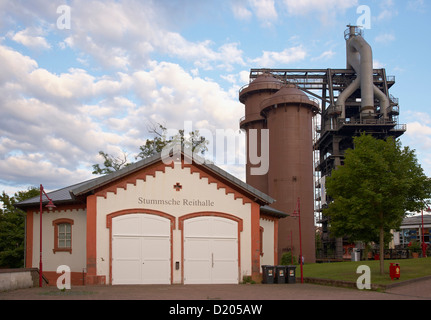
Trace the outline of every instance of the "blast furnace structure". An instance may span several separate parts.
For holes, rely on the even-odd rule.
[[[399,101],[388,92],[395,83],[395,77],[386,75],[386,69],[373,69],[372,49],[364,39],[361,27],[349,26],[345,33],[347,62],[346,69],[250,69],[250,83],[242,88],[239,93],[239,99],[245,106],[245,116],[240,121],[240,127],[246,131],[248,140],[251,133],[257,132],[257,141],[261,142],[260,135],[263,129],[269,129],[269,146],[257,145],[257,154],[269,150],[269,169],[266,175],[252,175],[253,166],[247,157],[246,174],[247,183],[268,194],[277,201],[271,207],[290,214],[297,210],[297,199],[300,198],[302,249],[305,262],[314,262],[320,258],[343,259],[343,239],[336,239],[330,236],[329,231],[330,217],[322,216],[322,209],[329,203],[325,193],[325,180],[337,166],[343,165],[344,154],[347,149],[353,147],[353,137],[365,132],[381,139],[391,136],[398,139],[406,130],[406,126],[398,123],[399,109]],[[292,248],[295,256],[299,257],[299,230],[297,218],[292,217],[279,221],[278,256]],[[321,225],[321,247],[316,250],[315,239],[317,223]]]

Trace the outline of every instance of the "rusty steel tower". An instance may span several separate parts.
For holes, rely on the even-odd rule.
[[[250,83],[242,88],[239,93],[239,99],[245,106],[245,116],[240,121],[240,127],[246,131],[248,138],[252,128],[259,132],[263,129],[269,129],[269,158],[269,172],[265,175],[251,175],[252,164],[247,161],[246,170],[247,183],[268,194],[276,200],[272,207],[290,214],[295,210],[297,198],[301,201],[301,212],[303,255],[306,262],[312,262],[319,258],[330,258],[343,259],[343,239],[334,239],[329,233],[330,217],[322,216],[322,210],[328,202],[325,191],[325,180],[337,166],[343,165],[345,151],[353,146],[353,137],[365,132],[381,139],[391,136],[398,139],[406,130],[406,125],[399,125],[398,118],[400,110],[398,99],[389,94],[389,90],[395,83],[395,77],[386,75],[386,69],[373,69],[372,49],[364,39],[361,28],[349,26],[345,32],[347,64],[345,69],[250,69]],[[278,247],[279,257],[293,245],[294,256],[299,256],[298,222],[290,217],[279,222]],[[315,246],[316,224],[320,225],[322,246],[316,253]],[[263,146],[257,144],[257,152],[261,152]]]

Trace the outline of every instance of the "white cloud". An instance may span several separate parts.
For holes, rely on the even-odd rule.
[[[224,128],[227,126],[236,126],[243,110],[240,103],[232,100],[227,92],[222,89],[216,82],[192,76],[177,64],[163,62],[155,66],[144,78],[152,78],[156,82],[150,84],[158,89],[150,92],[152,102],[141,109],[137,110],[150,116],[152,112],[159,117],[163,114],[169,126],[182,125],[182,121],[192,121],[196,123],[200,120],[205,119],[212,119],[210,129],[219,128]]]
[[[430,159],[431,151],[431,116],[426,112],[413,111],[409,110],[405,110],[403,114],[406,119],[402,121],[407,124],[407,130],[405,134],[401,136],[401,140],[404,146],[408,146],[410,149],[415,150],[415,154],[417,155],[418,161],[421,165],[426,175],[431,176],[431,163]]]
[[[97,154],[100,149],[114,154],[124,150],[136,155],[139,146],[149,137],[147,126],[149,120],[165,124],[169,128],[182,129],[185,121],[192,121],[194,126],[211,130],[218,128],[236,128],[243,111],[242,105],[215,82],[192,75],[177,64],[164,62],[151,62],[147,70],[139,70],[130,74],[118,72],[110,76],[94,76],[82,69],[71,69],[58,75],[39,67],[34,60],[0,44],[0,57],[4,63],[0,67],[2,72],[0,78],[0,148],[2,163],[0,167],[0,181],[35,184],[41,181],[57,182],[56,187],[75,178],[84,178],[84,172],[91,173],[91,165],[98,161]],[[234,45],[225,47],[219,53],[219,63],[223,63],[227,56],[240,57],[241,54]],[[131,91],[137,99],[132,100],[127,97]],[[33,174],[25,174],[30,170]]]
[[[255,65],[259,66],[259,68],[267,68],[277,66],[281,67],[300,61],[304,60],[307,54],[306,50],[305,50],[302,45],[288,48],[280,52],[270,51],[263,51],[262,56],[251,60]]]
[[[301,43],[306,43],[298,31],[297,40],[291,43],[292,34],[283,35],[290,43],[288,48],[282,49],[266,46],[266,39],[241,37],[246,33],[226,32],[211,40],[214,26],[197,15],[205,5],[198,1],[163,2],[155,1],[116,0],[70,1],[72,9],[72,29],[60,31],[52,29],[58,17],[55,10],[58,3],[49,0],[19,1],[7,1],[7,14],[0,12],[0,27],[7,32],[19,25],[21,31],[10,31],[0,42],[0,169],[0,180],[22,185],[39,183],[45,181],[61,186],[86,179],[91,171],[91,165],[101,160],[97,156],[99,149],[115,155],[125,150],[133,157],[149,135],[147,125],[149,121],[159,122],[172,129],[182,129],[185,121],[191,121],[196,129],[236,129],[245,107],[238,101],[238,89],[249,82],[249,67],[290,67],[311,55]],[[358,4],[358,0],[283,0],[235,0],[226,5],[214,5],[216,9],[223,8],[232,11],[235,18],[244,21],[257,20],[243,27],[248,32],[255,31],[254,25],[267,27],[282,23],[281,15],[287,13],[297,16],[309,14],[312,20],[329,21],[344,11]],[[56,61],[39,60],[38,51],[42,49],[50,57],[72,64],[73,68],[62,68],[56,71]],[[327,46],[320,46],[327,48],[317,53],[313,61],[331,58],[335,53]],[[229,24],[215,12],[209,19],[211,23],[220,18],[216,27],[226,28]],[[200,19],[198,27],[209,26],[206,30],[191,31],[194,27],[187,19]],[[246,54],[248,40],[262,52]],[[27,46],[28,56],[2,44],[23,48],[18,43]],[[231,169],[239,176],[244,173],[242,166]],[[185,13],[193,12],[196,5],[196,15],[186,18]],[[274,39],[283,32],[276,30]],[[375,61],[377,67],[384,66],[379,61]]]
[[[375,42],[385,44],[387,44],[396,40],[396,38],[393,34],[387,33],[383,33],[385,34],[380,34],[375,37]]]
[[[269,23],[272,21],[270,20],[276,20],[278,16],[277,12],[275,8],[274,0],[249,0],[250,5],[253,9],[255,14],[260,20],[265,21]]]
[[[294,16],[307,17],[305,18],[309,19],[305,24],[312,20],[317,20],[323,25],[335,25],[337,21],[337,16],[343,14],[346,10],[359,5],[359,0],[283,0],[282,2],[289,15]]]
[[[415,138],[429,136],[430,140],[431,138],[431,126],[429,126],[425,123],[415,122],[410,122],[412,123],[408,123],[408,130],[406,134]],[[431,143],[430,146],[431,148]]]
[[[99,150],[117,154],[124,150],[133,156],[149,136],[147,126],[149,121],[159,122],[172,129],[182,129],[185,121],[191,121],[195,129],[236,129],[244,110],[237,96],[239,87],[248,81],[248,71],[237,72],[234,68],[245,67],[251,60],[246,58],[239,42],[227,40],[217,43],[205,38],[189,40],[166,22],[168,17],[162,15],[155,2],[117,1],[87,1],[77,0],[72,3],[72,28],[61,33],[55,49],[65,54],[75,53],[75,58],[86,64],[81,68],[73,67],[58,73],[39,66],[35,59],[0,44],[0,109],[0,181],[21,184],[37,184],[44,180],[64,185],[72,179],[75,171],[77,180],[84,179],[84,172],[91,173],[91,165],[100,160],[97,156]],[[262,23],[273,22],[278,18],[274,0],[250,0],[243,11],[238,7],[236,13],[246,19],[251,13]],[[268,65],[287,64],[304,59],[305,51],[302,47],[292,47],[281,52],[267,51],[254,60]],[[29,27],[25,31],[10,33],[18,41],[33,41],[33,48],[49,48],[42,30],[34,30]],[[55,9],[50,16],[41,9],[33,16],[29,7],[24,16],[35,24],[47,25],[56,21]],[[199,76],[203,71],[213,69],[223,70],[223,74],[228,82],[228,88],[223,88],[213,80]],[[169,59],[187,61],[190,71],[174,62],[164,62]],[[58,31],[44,27],[48,31],[59,37]],[[16,9],[15,18],[22,14]],[[44,0],[36,0],[40,6]],[[25,176],[30,169],[32,174]]]
[[[73,25],[70,35],[59,44],[63,48],[67,47],[82,51],[80,60],[90,65],[96,63],[101,66],[124,71],[137,69],[150,66],[152,59],[152,55],[162,54],[171,57],[193,62],[197,67],[209,70],[215,67],[230,68],[236,64],[244,64],[241,51],[238,47],[238,43],[224,43],[217,48],[213,42],[207,39],[195,41],[189,41],[179,33],[168,29],[166,13],[158,7],[156,3],[150,2],[134,2],[131,6],[127,0],[122,3],[115,1],[93,1],[89,2],[78,0],[73,5]]]
[[[311,61],[327,60],[328,59],[332,58],[337,53],[332,50],[328,50],[326,51],[325,51],[319,56],[311,59]]]
[[[373,68],[376,69],[380,69],[385,68],[385,64],[378,60],[374,59],[373,62]]]
[[[274,0],[233,0],[231,3],[231,9],[235,17],[236,18],[242,20],[250,20],[254,15],[260,22],[263,27],[272,27],[274,23],[278,20],[278,15]]]
[[[245,65],[242,57],[243,53],[238,47],[239,43],[228,43],[224,44],[217,50],[212,50],[213,43],[209,39],[201,42],[192,42],[188,41],[179,34],[174,32],[167,32],[162,35],[158,41],[157,46],[162,52],[165,52],[172,56],[178,57],[185,60],[194,61],[195,66],[208,70],[212,69],[215,66],[231,70],[234,65]]]
[[[393,0],[384,0],[380,2],[380,7],[381,11],[378,16],[377,14],[376,20],[379,21],[391,19],[393,17],[398,15],[398,12],[396,8],[395,4]]]
[[[409,0],[407,3],[407,8],[410,10],[417,12],[424,13],[426,8],[425,0]]]
[[[12,40],[21,44],[27,47],[39,49],[49,49],[52,47],[51,46],[43,36],[42,36],[44,33],[41,28],[27,28],[25,29],[20,31],[15,33],[16,34],[11,35]]]
[[[79,182],[84,181],[91,178],[89,171],[80,169],[75,169],[71,170],[61,167],[59,167],[50,162],[44,160],[42,154],[32,154],[28,155],[9,156],[0,161],[0,181],[10,182],[21,185],[30,186],[37,186],[41,183],[48,185],[54,188],[59,188]]]
[[[246,8],[246,4],[245,1],[234,1],[232,2],[232,6],[231,8],[234,15],[237,19],[246,20],[250,19],[252,16],[253,15],[251,11]]]
[[[307,14],[310,12],[316,11],[323,14],[327,14],[331,12],[335,13],[336,12],[343,11],[352,7],[358,5],[358,0],[300,0],[302,1],[294,0],[284,0],[284,3],[287,8],[288,12],[293,15],[302,15]]]
[[[426,175],[431,176],[431,163],[430,159],[431,147],[431,125],[429,116],[425,114],[425,118],[420,121],[411,122],[407,124],[407,129],[406,134],[402,136],[403,144],[409,147],[410,149],[415,150],[415,154],[417,155],[419,163],[420,163]]]
[[[93,121],[91,112],[84,112],[75,101],[96,99],[100,96],[108,98],[129,85],[128,78],[123,74],[117,74],[119,80],[104,76],[98,78],[91,76],[84,70],[72,69],[58,76],[38,67],[34,60],[4,46],[0,46],[0,58],[3,62],[0,67],[1,74],[0,79],[0,146],[0,180],[21,183],[27,171],[27,182],[35,185],[37,179],[68,181],[74,176],[79,177],[83,172],[81,167],[91,167],[93,155],[111,143],[120,144],[123,140],[121,134],[112,134],[104,131],[103,122],[99,124]],[[113,105],[118,108],[112,113],[115,117],[123,109],[133,109],[133,105],[123,97],[113,97]]]
[[[242,85],[247,85],[249,83],[250,77],[250,71],[241,71],[239,75],[239,80]]]
[[[0,84],[13,81],[22,79],[29,72],[35,69],[38,65],[36,61],[12,49],[5,46],[0,45],[0,61],[3,61],[0,64]]]

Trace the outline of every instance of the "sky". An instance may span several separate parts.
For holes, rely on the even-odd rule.
[[[114,155],[127,154],[130,162],[135,162],[140,146],[153,137],[149,131],[151,124],[160,123],[170,129],[184,129],[186,125],[194,130],[234,130],[239,130],[239,120],[244,114],[244,107],[238,100],[238,90],[249,82],[250,68],[304,68],[309,69],[346,68],[344,31],[347,25],[364,24],[364,38],[373,48],[374,68],[385,68],[387,74],[397,77],[390,93],[400,100],[400,124],[407,124],[407,133],[401,137],[402,144],[416,150],[419,162],[427,175],[431,176],[431,99],[427,98],[430,64],[431,2],[423,0],[222,0],[115,0],[0,0],[0,190],[9,194],[42,184],[46,190],[54,190],[93,178],[91,165],[102,162],[99,150]],[[245,178],[244,166],[241,160],[242,148],[240,142],[234,151],[238,156],[234,163],[222,162],[216,164],[241,179]]]

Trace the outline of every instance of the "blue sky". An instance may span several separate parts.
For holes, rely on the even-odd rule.
[[[159,122],[172,129],[182,129],[185,121],[192,121],[193,129],[224,130],[237,130],[245,109],[238,99],[238,89],[247,84],[250,68],[345,68],[345,32],[347,24],[355,24],[362,14],[356,10],[363,4],[370,9],[370,28],[365,30],[364,37],[372,47],[375,68],[386,68],[387,74],[396,76],[396,83],[390,94],[400,99],[400,124],[407,124],[408,131],[401,139],[404,145],[416,150],[419,161],[427,174],[431,176],[431,103],[428,97],[430,37],[430,3],[424,0],[395,0],[373,1],[347,0],[166,0],[148,1],[126,0],[109,1],[83,0],[0,0],[0,191],[11,193],[41,184],[50,191],[91,178],[92,164],[101,163],[100,150],[116,155],[126,152],[131,162],[146,139],[152,137],[148,132],[148,123]],[[243,165],[220,165],[240,178],[245,178]],[[57,11],[62,4],[70,8],[70,16],[65,11]],[[70,27],[60,28],[69,17]]]

